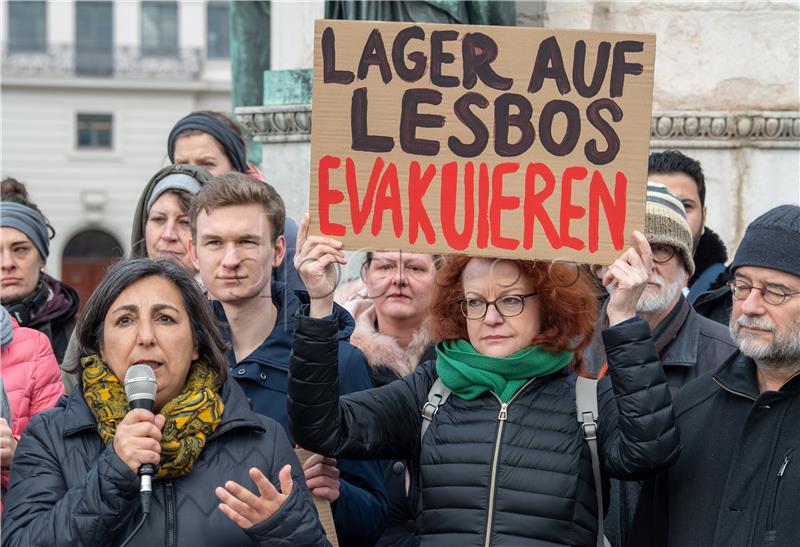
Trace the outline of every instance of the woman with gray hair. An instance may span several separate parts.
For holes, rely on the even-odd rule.
[[[21,326],[35,329],[45,334],[51,342],[57,361],[62,362],[74,324],[79,302],[78,294],[74,289],[43,271],[49,254],[49,242],[54,235],[54,231],[36,205],[30,201],[25,185],[12,178],[2,180],[2,200],[0,204],[0,257],[2,272],[0,279],[0,300]]]
[[[135,259],[119,262],[105,277],[87,303],[77,331],[81,352],[81,385],[52,410],[34,416],[17,448],[2,526],[3,546],[14,547],[35,544],[41,546],[148,546],[168,543],[178,546],[328,545],[299,465],[282,427],[272,420],[254,413],[237,382],[228,376],[223,343],[207,301],[192,277],[174,261]],[[152,368],[157,384],[153,413],[141,407],[129,410],[123,378],[134,364]],[[140,498],[137,472],[145,464],[157,465],[150,497]]]

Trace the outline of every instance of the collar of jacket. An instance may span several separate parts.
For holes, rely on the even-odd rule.
[[[222,387],[222,393],[224,405],[222,421],[213,434],[209,436],[209,440],[236,428],[243,427],[265,431],[257,415],[250,410],[250,403],[236,382],[229,376]],[[79,383],[68,396],[64,396],[58,401],[57,406],[64,409],[64,421],[63,436],[67,437],[88,430],[97,430],[97,423],[86,403],[82,390],[82,384]]]
[[[726,247],[719,235],[709,228],[705,227],[704,232],[699,239],[697,246],[694,250],[693,257],[695,264],[695,272],[688,282],[690,288],[694,283],[703,273],[707,269],[715,263],[720,263],[725,264],[728,259],[728,255]]]
[[[698,314],[689,305],[689,311],[673,339],[667,344],[666,349],[661,358],[662,366],[683,366],[692,367],[696,365],[698,357],[698,351],[700,340],[700,328],[698,322]]]
[[[759,392],[755,362],[741,352],[737,352],[726,361],[714,375],[713,380],[727,391],[733,394],[750,399],[757,400],[764,395]],[[771,399],[779,399],[800,392],[800,373],[796,373],[784,384],[778,392],[769,392]]]
[[[298,310],[310,302],[310,298],[306,291],[288,289],[285,283],[272,280],[271,285],[271,299],[277,310],[276,323],[269,335],[253,352],[237,363],[232,347],[227,354],[230,367],[246,365],[250,363],[262,364],[281,368],[288,371],[289,356],[291,352],[294,330],[294,318]],[[340,340],[348,341],[355,328],[355,322],[350,314],[338,304],[334,304],[334,311],[337,317],[339,329],[338,336]],[[220,327],[223,337],[228,344],[231,340],[231,333],[222,304],[216,300],[211,302],[215,316],[220,322]]]

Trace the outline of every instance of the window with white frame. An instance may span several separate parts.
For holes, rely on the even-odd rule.
[[[46,0],[38,1],[34,0],[28,1],[12,0],[7,3],[8,9],[8,49],[10,53],[21,52],[45,52],[47,47],[46,28]]]
[[[113,146],[113,114],[87,113],[78,113],[76,126],[77,128],[77,149],[82,150],[112,150]]]
[[[178,29],[178,3],[174,1],[143,1],[141,5],[141,39],[142,55],[147,56],[173,57],[178,55],[179,34]]]
[[[229,10],[227,2],[212,1],[207,4],[207,57],[211,59],[224,59],[229,57]]]

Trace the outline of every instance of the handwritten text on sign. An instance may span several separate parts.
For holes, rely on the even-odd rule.
[[[337,21],[317,21],[313,99],[311,209],[316,232],[342,239],[350,249],[399,249],[438,253],[461,252],[480,255],[579,260],[607,264],[618,255],[631,231],[642,226],[652,93],[655,36],[522,28]]]

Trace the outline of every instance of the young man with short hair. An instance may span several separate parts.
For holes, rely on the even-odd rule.
[[[255,411],[270,417],[282,424],[291,440],[286,412],[288,367],[294,329],[294,314],[309,301],[305,291],[290,292],[282,283],[272,280],[272,269],[278,267],[284,258],[286,243],[282,235],[285,212],[283,201],[271,185],[232,171],[216,177],[207,183],[194,199],[190,213],[192,228],[191,256],[209,293],[216,316],[223,324],[223,332],[231,344],[229,354],[230,372],[248,396]],[[388,505],[379,462],[338,460],[312,455],[304,466],[306,481],[311,492],[331,502],[339,541],[342,546],[371,546],[380,535],[388,519]],[[339,352],[340,360],[339,391],[343,394],[370,388],[371,382],[365,356],[347,342],[355,324],[349,314],[340,308]]]
[[[685,155],[677,150],[667,150],[650,154],[648,164],[648,179],[663,185],[680,199],[684,207],[692,236],[692,246],[691,250],[696,270],[690,277],[687,284],[688,290],[687,298],[692,305],[702,293],[724,285],[728,279],[725,266],[728,256],[726,247],[718,235],[706,226],[707,213],[705,176],[700,163],[695,159]]]

